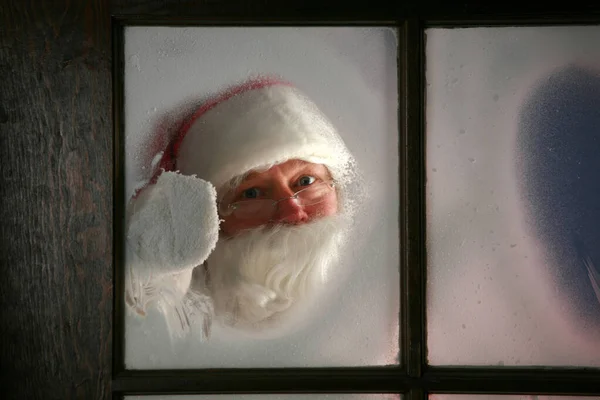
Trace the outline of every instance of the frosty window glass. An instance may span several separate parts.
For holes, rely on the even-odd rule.
[[[261,399],[272,400],[311,400],[315,399],[334,400],[399,400],[403,397],[398,394],[267,394],[261,394],[259,395],[163,395],[141,396],[126,396],[124,400],[214,400],[229,400],[233,399],[248,400],[257,400]]]
[[[477,394],[433,394],[429,396],[429,400],[592,400],[597,397],[573,396],[562,396],[540,395],[499,395]]]
[[[125,284],[125,365],[127,369],[387,365],[399,363],[398,159],[397,36],[390,28],[324,28],[126,27],[125,36],[124,96],[126,197],[127,203]]]
[[[427,284],[428,360],[437,365],[543,365],[600,366],[600,210],[598,206],[600,155],[600,26],[571,26],[567,27],[520,27],[445,29],[427,29],[426,37],[426,176],[428,280]]]

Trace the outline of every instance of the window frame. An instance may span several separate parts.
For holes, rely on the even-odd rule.
[[[425,153],[425,29],[436,27],[532,26],[600,24],[600,10],[573,10],[544,14],[525,12],[509,14],[493,8],[484,8],[466,4],[458,11],[433,7],[434,13],[415,1],[408,1],[403,8],[387,5],[375,11],[367,4],[345,9],[304,10],[300,15],[290,6],[273,10],[269,16],[259,16],[253,8],[234,11],[224,6],[213,9],[199,7],[187,12],[156,10],[148,14],[124,13],[112,15],[113,69],[114,192],[113,271],[114,282],[112,398],[119,399],[127,395],[173,394],[312,393],[401,393],[404,399],[426,399],[429,393],[494,394],[600,395],[600,368],[530,367],[440,367],[427,365],[426,336]],[[395,366],[332,368],[238,368],[163,370],[127,370],[124,364],[124,270],[123,266],[124,174],[124,29],[128,26],[385,26],[397,29],[399,42],[398,49],[399,186],[400,316],[400,364]]]

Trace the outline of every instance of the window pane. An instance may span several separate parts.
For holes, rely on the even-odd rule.
[[[471,394],[433,394],[429,395],[429,400],[593,400],[598,398],[596,397],[570,396],[559,396],[537,395],[499,395],[477,394],[469,395]]]
[[[133,201],[128,210],[132,214],[128,236],[127,270],[128,310],[126,319],[125,362],[128,369],[232,367],[349,366],[397,364],[399,353],[398,191],[397,32],[388,28],[224,28],[128,27],[125,32],[125,88],[126,199],[130,199],[140,187],[143,201]],[[181,174],[198,176],[186,181],[177,176],[150,186],[143,186],[166,164],[167,155],[172,155]],[[292,194],[318,180],[335,179],[334,185],[316,197],[307,191],[294,200]],[[210,241],[218,234],[215,251],[208,245],[206,266],[197,248],[200,237]],[[180,146],[166,151],[170,139],[184,132]],[[198,177],[217,185],[218,202]],[[154,296],[166,312],[145,304],[146,297]],[[280,233],[269,238],[273,220]],[[149,279],[146,265],[158,265]],[[169,339],[185,331],[191,330],[184,339]],[[305,170],[305,165],[327,167],[323,170]],[[341,246],[337,240],[343,232],[349,234]],[[301,171],[295,165],[285,163],[302,159]],[[241,203],[259,199],[259,207]],[[344,217],[354,223],[347,232]],[[204,228],[203,212],[212,231]],[[224,89],[241,83],[233,92]],[[334,140],[336,130],[343,144]],[[357,162],[352,165],[347,149]],[[265,232],[253,228],[266,225]]]
[[[431,364],[510,365],[565,365],[600,366],[600,209],[598,205],[600,160],[600,27],[516,27],[449,29],[430,29],[426,31],[427,159],[427,229],[428,279],[427,285],[428,357]]]
[[[171,395],[149,396],[125,396],[125,400],[215,400],[229,400],[233,399],[248,400],[257,400],[261,399],[274,400],[311,400],[315,399],[336,400],[399,400],[403,397],[398,394],[278,394],[240,395]]]

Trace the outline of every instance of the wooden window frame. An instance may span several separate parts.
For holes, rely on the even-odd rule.
[[[403,6],[387,5],[375,10],[367,4],[346,9],[329,9],[294,11],[291,6],[273,10],[266,17],[253,8],[241,9],[200,7],[184,12],[155,10],[148,14],[112,14],[113,56],[114,199],[114,253],[113,378],[112,382],[113,398],[118,399],[126,395],[174,394],[311,393],[400,393],[408,400],[426,399],[429,393],[494,394],[600,395],[600,368],[525,367],[442,367],[428,366],[426,360],[426,318],[425,299],[426,265],[425,230],[425,171],[424,32],[429,27],[532,26],[600,24],[600,13],[597,9],[561,10],[544,14],[529,11],[509,12],[465,3],[461,8],[419,7],[417,1],[409,1]],[[398,30],[399,158],[400,290],[400,365],[394,366],[331,368],[243,368],[176,370],[126,370],[124,363],[124,278],[123,274],[124,168],[125,153],[124,147],[123,112],[124,28],[128,26],[388,26]]]

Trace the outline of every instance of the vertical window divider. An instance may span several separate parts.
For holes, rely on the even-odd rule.
[[[421,378],[425,368],[425,272],[425,220],[424,193],[425,189],[424,168],[425,161],[423,119],[423,34],[418,17],[404,20],[401,38],[400,61],[401,78],[399,82],[400,102],[402,110],[400,132],[400,163],[399,167],[400,185],[401,231],[400,235],[402,304],[403,360],[408,376],[417,379]]]

